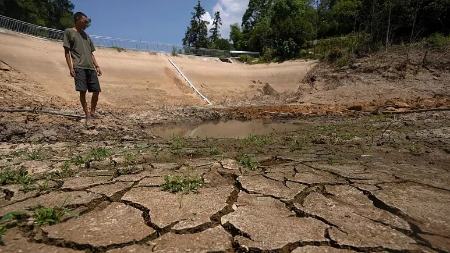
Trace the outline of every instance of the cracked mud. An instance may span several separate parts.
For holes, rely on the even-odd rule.
[[[113,139],[75,142],[33,144],[14,142],[0,144],[0,171],[28,171],[27,177],[14,181],[2,173],[0,216],[7,217],[13,212],[23,212],[24,216],[3,223],[7,231],[2,235],[1,252],[107,252],[111,253],[130,252],[328,252],[334,253],[361,252],[450,252],[450,160],[447,148],[450,143],[450,135],[442,136],[434,142],[422,134],[429,128],[431,132],[450,122],[450,115],[444,112],[439,115],[440,120],[432,124],[421,125],[428,115],[403,116],[399,118],[387,118],[384,126],[371,136],[356,144],[352,140],[338,138],[341,133],[327,135],[334,141],[323,144],[314,143],[315,136],[329,134],[317,131],[317,126],[332,124],[326,119],[317,119],[312,126],[299,131],[266,137],[269,141],[226,139],[190,139],[174,140],[160,139],[125,141]],[[400,124],[398,130],[408,135],[420,128],[422,132],[414,137],[414,147],[408,139],[380,145],[373,141],[392,122],[416,122],[413,128],[405,128]],[[163,189],[169,175],[181,178],[198,178],[198,188],[174,193]],[[40,207],[68,210],[56,223],[39,225],[35,210]],[[360,119],[345,120],[345,132],[350,127],[369,129],[364,122],[380,123],[371,121],[371,116],[365,116]],[[40,152],[39,163],[29,159],[29,152]],[[313,133],[310,139],[304,139],[307,132]],[[422,145],[424,152],[418,152],[417,145]],[[74,157],[84,158],[82,162],[75,162]],[[85,158],[96,152],[96,158]]]

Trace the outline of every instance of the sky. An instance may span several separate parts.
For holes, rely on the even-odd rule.
[[[192,15],[193,8],[196,4],[198,0],[94,0],[71,0],[75,7],[73,12],[82,11],[92,19],[91,25],[87,31],[89,34],[126,39],[131,39],[180,45]],[[236,23],[241,23],[243,14],[247,8],[249,0],[202,0],[201,3],[207,12],[204,16],[205,20],[210,21],[216,11],[220,11],[223,25],[221,29],[222,37],[229,39],[229,25]]]

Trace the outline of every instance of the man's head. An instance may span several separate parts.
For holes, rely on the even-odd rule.
[[[87,15],[81,12],[78,12],[74,14],[74,19],[75,27],[79,29],[84,30],[88,27],[90,23],[90,19],[87,16]]]

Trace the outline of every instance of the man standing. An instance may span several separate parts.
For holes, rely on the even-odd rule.
[[[70,74],[75,80],[75,85],[76,91],[80,92],[80,101],[86,116],[86,120],[96,117],[96,110],[99,94],[101,90],[98,77],[102,75],[102,72],[93,54],[95,48],[90,37],[83,31],[89,26],[90,20],[83,12],[77,12],[74,16],[75,27],[66,29],[64,33],[63,45],[65,50],[65,56],[67,64],[69,68]],[[86,91],[93,93],[91,101],[90,111],[86,101]]]

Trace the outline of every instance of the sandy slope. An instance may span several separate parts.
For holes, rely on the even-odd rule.
[[[205,103],[192,92],[170,64],[167,55],[138,52],[119,52],[114,49],[98,49],[95,54],[105,74],[100,80],[103,88],[102,103],[110,107],[123,109],[127,108],[135,110],[166,106],[204,105]],[[265,65],[251,66],[238,63],[222,63],[218,59],[181,56],[172,58],[182,70],[214,104],[219,104],[246,99],[251,99],[260,94],[263,86],[268,83],[279,92],[296,92],[299,83],[314,63],[301,61]],[[68,73],[61,43],[44,40],[0,30],[0,59],[14,69],[26,75],[26,78],[39,84],[48,96],[61,98],[71,104],[76,103],[78,95],[74,92],[73,81]]]

